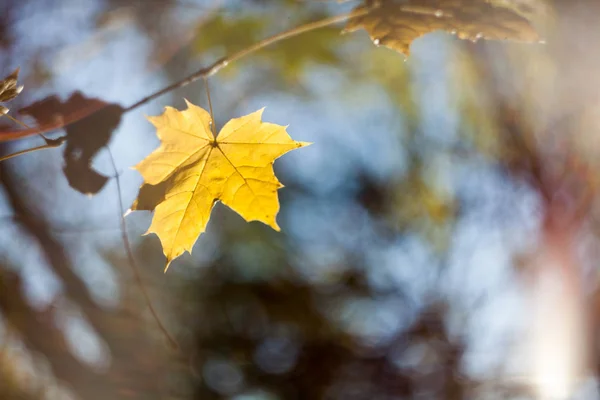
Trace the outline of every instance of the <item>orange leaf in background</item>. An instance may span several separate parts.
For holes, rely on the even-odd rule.
[[[161,146],[135,167],[141,174],[145,182],[131,210],[154,210],[153,221],[147,233],[155,233],[161,241],[167,261],[166,270],[171,261],[187,251],[191,252],[194,243],[205,229],[216,201],[221,201],[237,212],[247,221],[258,220],[279,231],[276,218],[279,208],[277,190],[283,186],[276,177],[273,170],[274,160],[286,153],[310,143],[293,141],[286,131],[286,127],[261,121],[262,110],[228,121],[216,139],[211,132],[211,117],[205,110],[186,101],[188,108],[182,112],[168,106],[162,115],[148,118],[157,129],[157,134],[161,141]]]

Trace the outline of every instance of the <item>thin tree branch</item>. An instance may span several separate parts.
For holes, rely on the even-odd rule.
[[[26,149],[13,153],[0,157],[0,162],[25,154],[34,152],[40,150],[54,148],[60,146],[63,143],[58,144],[47,144],[40,146],[39,146],[32,148]]]
[[[20,125],[26,129],[32,129],[32,128],[23,122],[18,119],[13,117],[7,113],[2,115],[6,117],[15,123],[19,125]],[[57,145],[54,145],[56,141],[48,138],[44,136],[42,132],[37,132],[38,136],[39,136],[47,143],[45,144],[52,145],[49,147],[57,147]]]
[[[80,108],[66,115],[44,124],[43,125],[16,131],[0,131],[0,142],[9,142],[42,133],[47,133],[64,128],[102,110],[108,105],[101,102],[90,105],[85,104]]]
[[[106,147],[111,161],[112,166],[114,171],[119,202],[120,218],[120,228],[124,247],[126,251],[129,266],[133,273],[137,284],[145,299],[147,305],[151,313],[159,328],[174,349],[179,350],[180,348],[179,344],[169,332],[162,322],[153,306],[140,274],[127,234],[127,228],[124,213],[123,199],[122,198],[120,180],[114,158],[112,152],[109,147]]]
[[[230,64],[270,45],[301,34],[341,22],[367,14],[371,9],[366,9],[356,10],[346,14],[343,14],[306,24],[274,35],[222,59],[218,60],[210,66],[199,70],[185,78],[166,87],[142,99],[128,107],[123,112],[127,112],[139,107],[175,89],[183,87],[201,78],[207,78],[215,74]]]
[[[32,148],[23,150],[4,156],[0,157],[0,162],[22,155],[40,150],[58,147],[66,140],[66,137],[61,137],[57,139],[50,139],[44,136],[40,131],[36,133],[45,141],[46,145],[39,146]],[[20,120],[13,117],[8,114],[1,114],[6,117],[12,121],[28,129],[33,129]]]
[[[194,82],[201,78],[207,78],[215,74],[226,66],[270,45],[307,32],[328,26],[367,14],[371,10],[367,9],[362,9],[343,14],[306,24],[274,35],[231,55],[218,60],[210,66],[199,70],[185,78],[166,87],[143,98],[123,110],[124,113],[135,109],[165,94]],[[64,122],[45,128],[39,127],[35,129],[30,128],[22,131],[10,131],[0,132],[0,142],[7,142],[25,138],[33,135],[37,135],[54,130],[62,129],[105,108],[106,106],[96,109],[86,110],[73,118],[64,118]],[[57,141],[50,139],[45,139],[48,145]],[[40,150],[46,147],[31,149],[31,151],[35,151]],[[60,146],[65,140],[58,142],[55,147]]]
[[[192,83],[201,78],[205,80],[230,64],[270,45],[301,34],[341,22],[367,14],[371,10],[367,8],[309,23],[274,35],[229,56],[221,59],[209,66],[199,70],[185,78],[166,87],[143,98],[123,110],[123,113],[131,111],[167,93]],[[40,150],[57,147],[61,146],[67,138],[63,137],[56,139],[49,139],[44,136],[41,129],[34,130],[30,127],[17,119],[5,114],[8,118],[25,127],[28,131],[20,132],[7,132],[11,135],[6,136],[4,132],[0,132],[0,142],[4,142],[27,137],[37,134],[44,139],[46,145],[36,147],[0,157],[0,162],[22,155]],[[78,118],[73,119],[53,128],[60,129],[91,115],[105,108],[106,106],[96,109],[91,113]],[[211,114],[213,130],[215,130],[215,122],[212,116],[212,104],[211,107]]]

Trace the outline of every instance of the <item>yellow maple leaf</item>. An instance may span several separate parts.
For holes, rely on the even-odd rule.
[[[351,32],[361,29],[365,29],[375,44],[385,46],[408,56],[411,43],[416,39],[426,34],[440,30],[454,33],[461,39],[476,40],[480,39],[499,40],[509,40],[525,42],[540,42],[538,34],[524,13],[507,6],[503,1],[495,0],[365,0],[364,4],[358,7],[355,11],[367,11],[364,15],[351,19],[348,23],[344,31]]]
[[[211,117],[207,111],[186,101],[188,108],[182,112],[168,106],[162,115],[147,118],[157,129],[157,134],[161,142],[160,147],[134,167],[143,177],[145,182],[131,210],[154,210],[153,222],[146,234],[155,233],[161,241],[164,253],[167,259],[166,270],[171,261],[187,251],[191,252],[193,245],[201,233],[205,231],[215,201],[221,201],[241,215],[247,221],[261,221],[276,230],[280,229],[276,221],[279,206],[277,190],[283,186],[276,177],[273,170],[274,160],[287,152],[311,144],[292,140],[286,131],[286,127],[261,121],[263,109],[242,117],[230,120],[215,139],[211,131]]]

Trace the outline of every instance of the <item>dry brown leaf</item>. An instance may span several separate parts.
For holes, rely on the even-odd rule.
[[[17,86],[17,82],[19,71],[19,67],[12,73],[0,81],[0,102],[6,102],[11,100],[15,98],[22,90],[24,86]],[[0,113],[5,114],[10,110],[4,106],[0,106]]]
[[[364,15],[352,19],[348,22],[345,32],[352,32],[364,28],[376,45],[382,45],[400,52],[408,56],[411,43],[416,39],[428,33],[441,30],[455,34],[461,39],[466,39],[475,41],[479,39],[498,40],[509,40],[525,42],[539,42],[540,38],[530,21],[513,10],[508,8],[499,6],[497,1],[493,5],[490,0],[366,0],[365,4],[359,7],[354,11],[370,10]]]

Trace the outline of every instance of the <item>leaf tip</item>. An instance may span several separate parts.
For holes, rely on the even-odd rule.
[[[259,109],[258,110],[251,114],[249,115],[257,115],[260,121],[261,120],[262,122],[262,115],[266,107],[263,107]]]
[[[281,231],[281,229],[276,220],[274,218],[271,223],[268,223],[269,226],[276,231],[279,232]]]
[[[155,122],[158,117],[156,116],[150,116],[146,114],[144,114],[144,116],[152,125],[157,126]]]

